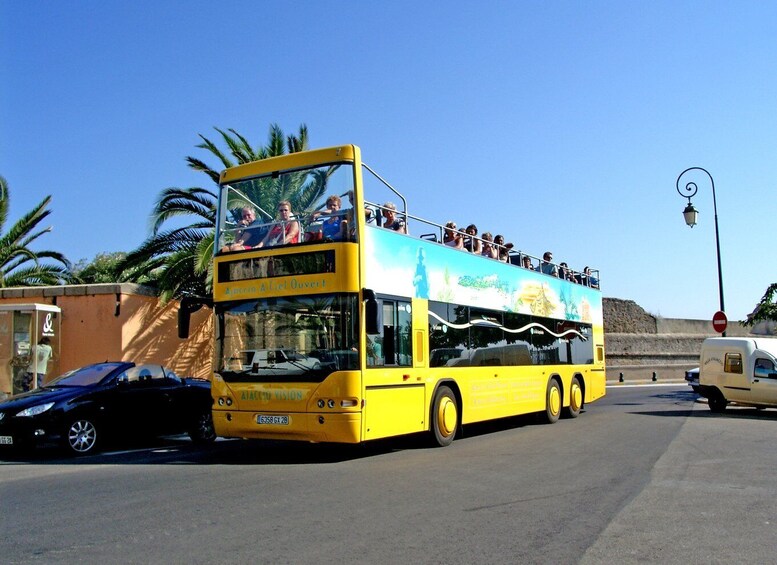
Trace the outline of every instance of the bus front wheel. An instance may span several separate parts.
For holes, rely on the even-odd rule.
[[[562,403],[562,397],[560,388],[557,379],[552,379],[548,382],[546,396],[546,409],[545,414],[547,422],[551,424],[557,422],[560,416]]]
[[[435,393],[434,400],[432,405],[431,422],[432,433],[435,444],[441,447],[447,446],[451,444],[455,436],[458,429],[459,415],[457,400],[452,390],[446,386],[440,386]]]

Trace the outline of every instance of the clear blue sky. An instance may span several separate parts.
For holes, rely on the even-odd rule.
[[[41,247],[63,252],[74,262],[100,253],[133,249],[148,236],[148,218],[157,194],[165,187],[211,186],[205,176],[188,170],[184,158],[189,154],[217,163],[196,146],[199,133],[217,139],[213,127],[236,129],[256,144],[265,143],[270,122],[290,132],[307,123],[314,148],[352,142],[362,147],[364,160],[407,195],[414,214],[431,219],[475,223],[537,256],[547,249],[576,269],[589,264],[600,269],[604,296],[634,300],[655,316],[708,319],[719,309],[712,190],[701,176],[694,204],[700,211],[699,225],[689,230],[681,215],[686,202],[674,188],[678,174],[690,166],[704,167],[713,175],[716,187],[726,304],[729,319],[743,319],[777,277],[775,236],[777,160],[777,3],[744,1],[384,2],[0,1],[0,172],[11,185],[11,222],[51,193],[53,233],[39,240]]]

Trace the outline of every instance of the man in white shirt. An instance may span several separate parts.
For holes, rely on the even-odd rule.
[[[31,352],[30,363],[27,369],[27,374],[23,386],[23,391],[29,391],[34,382],[36,387],[42,387],[47,370],[47,366],[52,354],[52,350],[49,338],[44,336],[40,340]]]

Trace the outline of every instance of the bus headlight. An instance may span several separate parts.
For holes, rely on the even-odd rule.
[[[335,406],[335,402],[333,399],[329,399],[327,404],[330,409],[333,409]]]
[[[319,409],[323,409],[325,406],[325,402],[322,398],[317,401],[317,405]]]

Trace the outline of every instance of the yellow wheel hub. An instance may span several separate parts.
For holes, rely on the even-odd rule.
[[[457,422],[457,410],[456,405],[452,399],[446,396],[441,399],[437,415],[438,427],[441,433],[446,437],[451,435],[455,430]]]
[[[549,402],[549,407],[552,414],[559,414],[561,406],[561,401],[560,392],[558,387],[552,387],[550,391],[548,402]]]
[[[575,411],[581,410],[583,400],[582,395],[582,390],[580,386],[575,382],[572,387],[570,400],[571,408]]]

